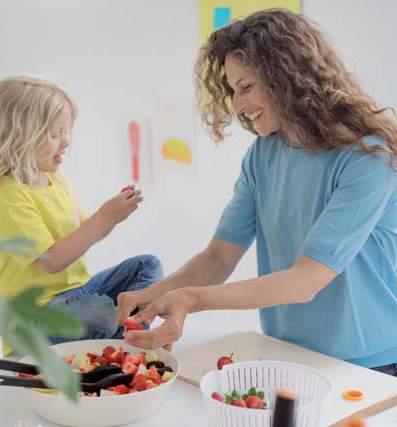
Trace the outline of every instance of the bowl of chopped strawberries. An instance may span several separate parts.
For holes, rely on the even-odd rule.
[[[77,403],[71,402],[61,393],[51,390],[23,389],[25,397],[32,408],[37,414],[52,422],[67,426],[102,427],[109,427],[132,422],[148,416],[159,408],[164,398],[170,390],[179,370],[179,363],[172,354],[164,349],[153,350],[144,350],[131,346],[120,340],[82,340],[51,346],[73,369],[81,374],[82,389]],[[27,357],[21,362],[30,362]],[[40,374],[32,376],[40,378]]]

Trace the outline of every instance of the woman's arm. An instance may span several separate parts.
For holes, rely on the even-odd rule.
[[[170,275],[160,282],[152,285],[148,288],[140,291],[122,293],[118,296],[119,318],[121,324],[138,305],[141,309],[148,304],[171,290],[189,287],[197,287],[208,286],[224,282],[231,274],[246,251],[246,247],[220,240],[212,239],[206,249],[195,256],[174,273]]]
[[[279,271],[256,278],[233,283],[200,289],[189,288],[185,289],[190,305],[189,312],[217,309],[247,309],[268,307],[285,304],[306,303],[314,299],[317,293],[335,278],[336,273],[325,265],[311,258],[301,255],[295,265],[288,269]]]
[[[134,345],[145,348],[156,348],[170,345],[182,336],[184,322],[187,314],[199,311],[215,309],[247,309],[267,307],[284,304],[303,303],[309,302],[336,277],[336,273],[328,267],[313,259],[302,255],[293,267],[288,269],[273,273],[253,279],[222,285],[201,288],[193,287],[172,290],[150,304],[135,317],[138,322],[150,323],[157,316],[161,317],[166,321],[158,327],[150,331],[128,331],[125,336],[127,342]]]

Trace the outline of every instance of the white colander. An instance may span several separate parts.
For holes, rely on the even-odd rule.
[[[329,378],[316,370],[299,364],[277,361],[252,361],[225,365],[222,370],[208,372],[201,380],[200,385],[206,408],[209,427],[271,427],[276,392],[280,390],[290,391],[297,396],[296,409],[296,427],[321,427],[325,426],[323,415],[324,404],[332,389],[332,384]],[[216,391],[221,394],[230,393],[234,390],[245,393],[253,386],[259,391],[264,391],[267,408],[263,410],[242,408],[226,404],[211,398],[211,394]]]

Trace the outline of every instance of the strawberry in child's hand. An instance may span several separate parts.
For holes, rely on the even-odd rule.
[[[130,198],[134,196],[135,194],[135,190],[136,190],[134,185],[129,185],[127,186],[123,188],[122,188],[121,192],[129,191],[130,190],[134,192],[127,198]]]
[[[126,331],[133,330],[143,330],[144,328],[142,324],[137,322],[133,320],[133,317],[128,317],[124,322],[124,326]]]
[[[217,366],[218,370],[221,370],[223,367],[225,365],[234,363],[233,357],[233,353],[229,356],[223,356],[217,360]]]

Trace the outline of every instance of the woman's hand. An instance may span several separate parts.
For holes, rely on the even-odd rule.
[[[168,292],[161,297],[148,304],[142,309],[140,304],[140,310],[138,314],[134,316],[134,320],[140,323],[150,324],[157,315],[165,320],[160,326],[148,331],[127,331],[124,336],[127,343],[131,344],[138,347],[153,349],[163,347],[170,349],[173,343],[179,339],[182,335],[185,318],[193,306],[192,298],[187,289],[176,289]]]

